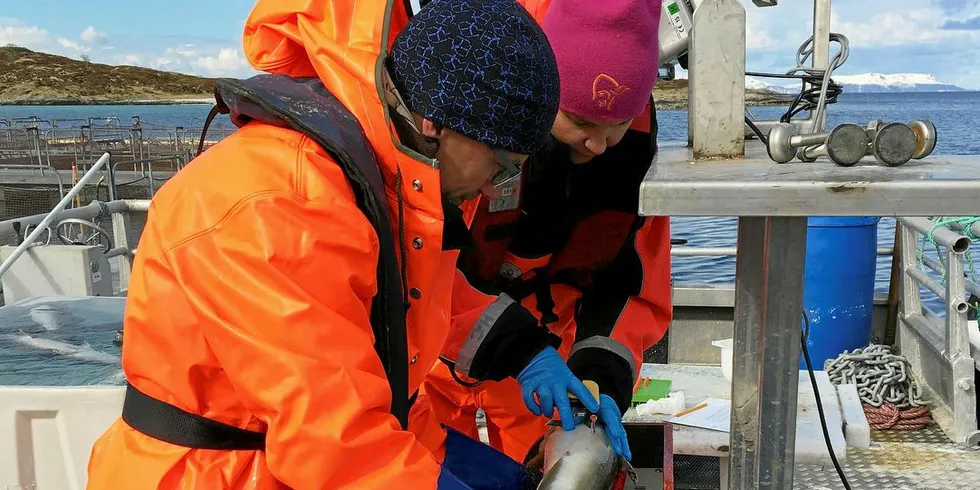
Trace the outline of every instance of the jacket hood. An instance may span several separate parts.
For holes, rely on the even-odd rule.
[[[297,77],[318,77],[324,84],[358,119],[366,135],[378,153],[387,180],[393,176],[399,162],[419,160],[431,166],[432,162],[397,144],[389,124],[387,107],[382,101],[379,81],[384,59],[395,36],[409,21],[404,1],[358,2],[331,0],[258,0],[246,21],[243,36],[244,55],[256,70]],[[380,155],[394,155],[394,160]],[[409,157],[406,152],[415,156],[415,160]]]

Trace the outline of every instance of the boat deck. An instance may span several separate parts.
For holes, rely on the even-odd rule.
[[[980,448],[951,443],[938,426],[934,425],[916,431],[872,430],[872,446],[867,449],[848,448],[847,462],[842,467],[852,489],[885,490],[951,489],[974,488],[980,479]],[[794,489],[821,490],[844,488],[833,466],[798,465],[794,480]]]
[[[872,445],[867,449],[848,448],[847,460],[842,466],[850,487],[855,490],[941,490],[973,488],[980,479],[980,449],[951,443],[936,425],[916,431],[871,431]],[[675,455],[674,466],[675,490],[719,490],[719,458]],[[834,490],[844,488],[837,473],[832,465],[801,465],[796,466],[793,489],[802,490]]]

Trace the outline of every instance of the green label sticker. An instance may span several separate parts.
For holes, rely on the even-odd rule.
[[[674,15],[678,13],[680,9],[679,8],[677,4],[678,3],[672,3],[668,5],[668,11],[670,15]]]

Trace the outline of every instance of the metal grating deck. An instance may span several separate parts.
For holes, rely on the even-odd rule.
[[[849,447],[844,471],[852,490],[938,490],[976,488],[980,482],[980,449],[951,443],[938,426],[934,425],[918,431],[872,431],[872,447],[864,450]],[[675,455],[675,489],[680,490],[719,490],[719,458]],[[798,465],[794,478],[794,488],[801,490],[833,490],[844,489],[833,466]]]
[[[852,489],[877,490],[933,490],[975,488],[980,480],[980,448],[973,448],[951,443],[937,426],[933,425],[918,431],[872,431],[872,446],[868,449],[848,448],[847,461],[843,469]],[[827,490],[844,488],[833,466],[811,466],[799,465],[794,478],[794,487],[798,489],[815,490]]]

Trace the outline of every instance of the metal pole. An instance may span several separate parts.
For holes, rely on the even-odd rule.
[[[807,217],[741,217],[739,223],[735,289],[734,355],[738,360],[733,370],[730,475],[733,489],[792,489],[795,464],[795,445],[801,339],[803,283],[807,225]]]
[[[945,293],[946,305],[946,333],[948,353],[951,360],[958,356],[970,356],[970,344],[967,329],[967,316],[968,306],[966,302],[964,282],[964,271],[963,256],[947,249],[947,272]]]
[[[952,379],[952,409],[954,416],[954,430],[957,441],[975,445],[978,430],[975,382],[975,362],[971,355],[967,315],[968,308],[965,299],[963,256],[947,248],[947,285],[946,296],[947,301],[946,322],[947,357],[950,363]]]
[[[896,340],[899,305],[899,301],[901,293],[901,286],[902,270],[900,266],[901,260],[901,241],[900,228],[896,225],[893,244],[894,248],[891,254],[891,259],[886,321],[883,335],[879,338],[879,342],[887,345],[894,345]]]
[[[934,223],[932,220],[921,217],[902,217],[897,220],[924,235],[932,233],[932,237],[939,245],[950,249],[956,253],[965,253],[969,248],[971,243],[970,239],[951,230],[945,227],[937,227],[933,229]]]
[[[131,216],[127,213],[117,213],[112,215],[113,243],[114,248],[126,251],[126,253],[118,255],[119,259],[118,275],[119,279],[120,292],[127,291],[131,277],[133,262],[132,248],[134,244],[130,242],[128,232],[131,226]]]
[[[63,219],[74,218],[92,219],[104,211],[101,206],[105,206],[105,212],[112,214],[127,212],[144,212],[148,211],[150,200],[116,200],[105,203],[94,201],[87,205],[80,207],[61,210],[56,217]],[[15,224],[19,223],[22,227],[33,226],[41,222],[48,214],[39,214],[31,216],[0,221],[0,237],[15,234]]]
[[[68,191],[68,192],[56,206],[37,226],[0,266],[0,278],[26,250],[31,247],[34,241],[43,232],[66,205],[91,181],[97,176],[99,171],[109,160],[110,155],[107,151],[83,176],[73,188]]]
[[[975,236],[980,236],[980,220],[971,224],[970,229],[970,233]],[[959,223],[950,223],[950,228],[961,231],[966,231],[965,226]]]
[[[980,296],[980,284],[977,283],[970,280],[965,280],[965,286],[967,290],[974,295]]]
[[[943,299],[947,299],[947,310],[962,312],[966,312],[968,307],[965,301],[961,298],[955,303],[953,303],[954,297],[947,297],[945,288],[937,281],[929,277],[913,264],[906,266],[906,274],[917,283],[923,285],[932,292],[939,298]]]
[[[814,0],[813,21],[813,38],[811,63],[813,68],[826,70],[829,66],[829,56],[831,13],[831,0]],[[827,114],[825,109],[818,120],[814,120],[812,128],[814,133],[820,133],[825,131]]]
[[[914,266],[916,262],[916,239],[915,230],[901,219],[896,221],[896,227],[900,228],[901,242],[901,249],[900,253],[902,270],[906,270],[910,267]],[[902,286],[902,298],[901,303],[902,313],[900,317],[908,318],[913,315],[921,314],[922,310],[921,299],[921,291],[918,283],[909,280],[903,277],[901,282]]]
[[[685,246],[675,246],[671,248],[671,255],[684,257],[693,256],[734,256],[738,253],[736,247],[707,247]],[[876,252],[878,256],[892,256],[895,252],[895,247],[879,247]]]
[[[731,395],[731,406],[729,476],[730,488],[734,490],[757,488],[757,466],[759,386],[761,365],[760,358],[761,353],[760,336],[756,327],[762,324],[762,314],[759,292],[763,290],[765,283],[760,271],[764,270],[763,248],[759,246],[759,237],[766,234],[766,221],[761,218],[740,218],[738,222],[735,285],[735,314],[733,333],[733,358],[740,361],[733,364]]]
[[[741,158],[745,152],[744,138],[745,86],[745,9],[739,0],[705,0],[694,12],[690,43],[694,56],[691,61],[689,86],[693,87],[689,99],[689,126],[692,125],[693,152],[695,159],[728,158]]]
[[[683,246],[681,247],[672,247],[671,252],[671,256],[735,256],[738,250],[734,247],[695,247]]]

